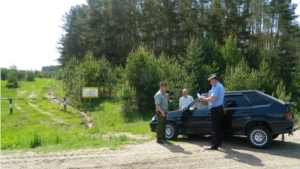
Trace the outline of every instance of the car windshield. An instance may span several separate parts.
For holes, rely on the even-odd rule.
[[[201,101],[201,103],[198,98],[196,99],[195,100],[191,105],[190,108],[199,109],[207,109],[208,107],[208,106],[205,102]]]

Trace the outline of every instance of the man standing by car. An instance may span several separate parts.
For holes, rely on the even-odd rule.
[[[213,132],[212,137],[212,143],[210,147],[206,148],[206,150],[217,150],[218,148],[221,144],[221,121],[223,110],[224,91],[224,87],[223,86],[218,80],[216,74],[210,74],[212,75],[207,75],[206,78],[210,83],[212,86],[211,91],[210,89],[208,98],[199,97],[200,101],[207,101],[211,114]]]
[[[168,101],[166,95],[167,87],[167,83],[165,82],[161,82],[160,85],[160,90],[156,93],[154,97],[156,108],[157,124],[156,131],[157,143],[164,143],[165,139],[166,123],[166,115],[167,117],[169,113],[168,110]]]
[[[181,110],[187,107],[188,107],[188,105],[194,101],[193,97],[189,95],[188,96],[188,92],[187,89],[183,89],[182,92],[183,96],[179,99],[179,109]]]

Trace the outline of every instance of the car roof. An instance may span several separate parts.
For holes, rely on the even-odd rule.
[[[227,95],[242,95],[244,93],[258,93],[265,96],[266,97],[270,98],[268,99],[276,100],[276,101],[281,103],[284,104],[285,102],[281,100],[269,95],[257,90],[241,90],[239,91],[227,91],[226,90],[225,95],[229,96]]]
[[[237,91],[226,91],[225,94],[236,94],[249,93],[262,93],[260,91],[256,90],[241,90]]]

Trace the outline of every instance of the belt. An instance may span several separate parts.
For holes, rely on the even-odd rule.
[[[168,112],[168,110],[163,110],[164,112]],[[156,110],[156,112],[161,112],[157,110]]]
[[[213,107],[211,109],[223,107],[223,105],[219,105],[221,106]]]

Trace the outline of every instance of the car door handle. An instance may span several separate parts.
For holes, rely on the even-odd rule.
[[[242,110],[241,113],[247,114],[250,113],[250,112],[246,110]]]

